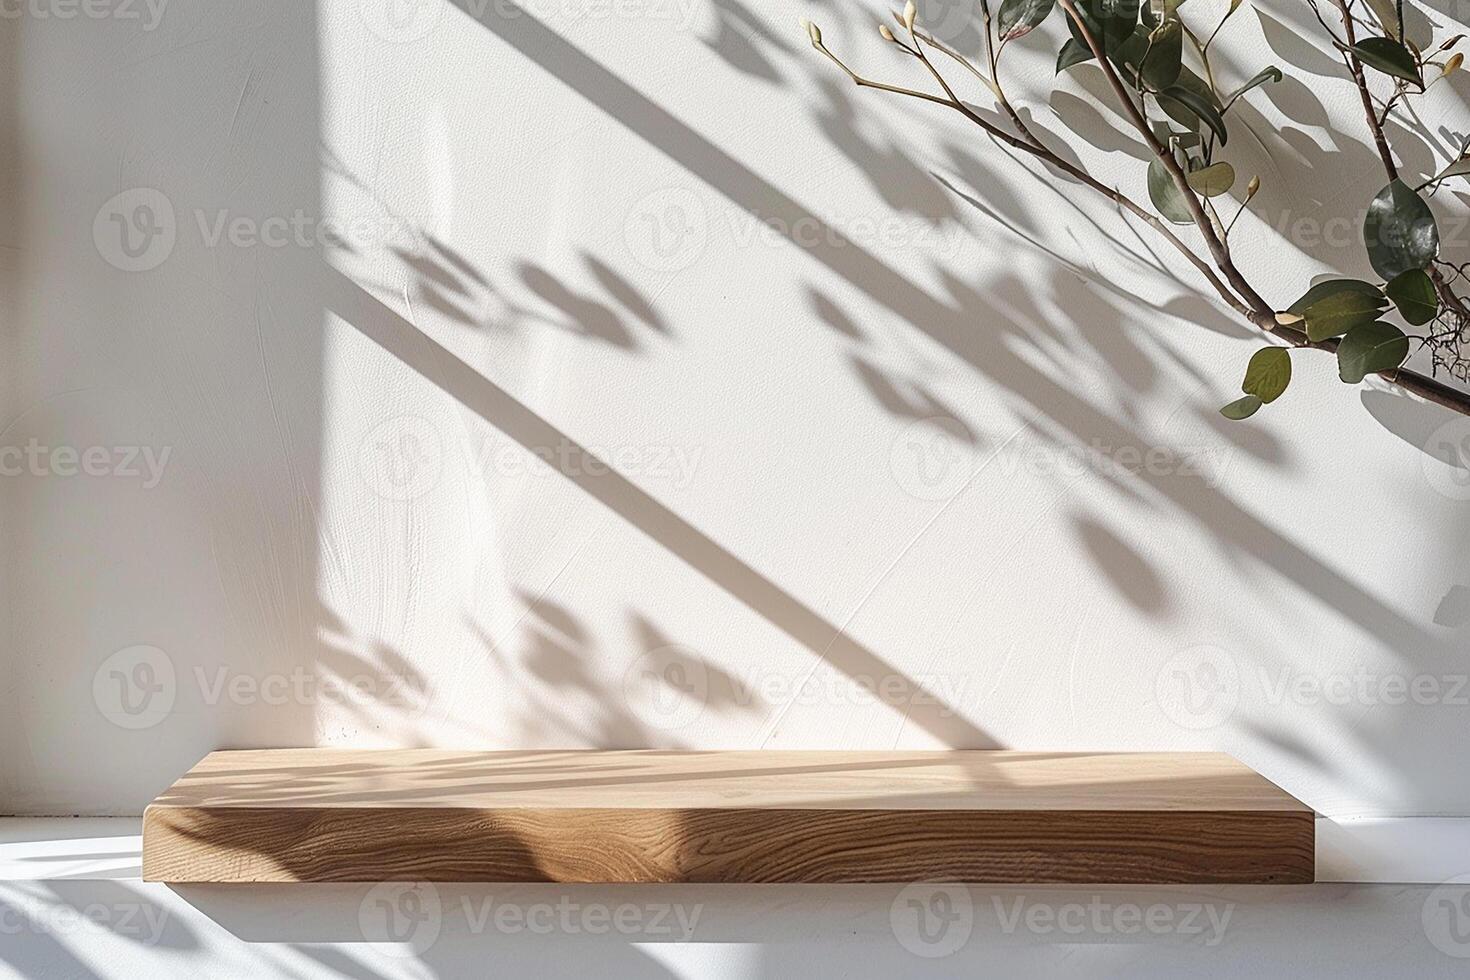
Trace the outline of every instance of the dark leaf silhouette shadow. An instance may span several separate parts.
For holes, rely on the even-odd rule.
[[[1168,595],[1161,579],[1143,557],[1103,526],[1090,518],[1073,516],[1072,520],[1075,530],[1096,566],[1114,586],[1135,608],[1153,617],[1162,616],[1169,604]]]

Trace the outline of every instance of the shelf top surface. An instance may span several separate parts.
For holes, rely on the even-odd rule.
[[[554,750],[489,752],[421,749],[370,750],[314,748],[218,751],[211,753],[154,802],[153,808],[243,807],[295,809],[331,808],[608,809],[862,809],[1266,811],[1312,812],[1309,808],[1233,757],[1219,753],[1080,753],[993,751],[770,751]]]

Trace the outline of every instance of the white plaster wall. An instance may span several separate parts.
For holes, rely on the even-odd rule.
[[[1453,762],[1469,728],[1466,473],[1452,462],[1469,425],[1387,393],[1342,387],[1328,358],[1300,357],[1289,395],[1243,426],[1217,417],[1254,345],[1162,245],[1074,187],[1047,179],[938,111],[853,90],[808,48],[794,22],[805,12],[854,63],[898,74],[863,4],[688,0],[543,3],[170,0],[89,17],[6,17],[3,30],[3,445],[106,449],[105,475],[64,475],[65,458],[0,480],[6,669],[0,687],[0,813],[131,814],[212,747],[290,745],[1164,748],[1228,750],[1331,817],[1470,814],[1470,770]],[[1229,158],[1265,187],[1236,233],[1246,271],[1283,305],[1323,271],[1368,271],[1348,221],[1381,183],[1352,96],[1299,3],[1265,0],[1232,21],[1228,78],[1277,62],[1296,78],[1252,93]],[[1083,129],[1074,151],[1106,178],[1143,197],[1143,166],[1114,115],[1083,103],[1099,82],[1082,70],[1049,100]],[[1062,133],[1047,97],[1059,23],[1008,52],[1039,127]],[[129,260],[111,216],[142,221],[153,204],[154,250]],[[1429,99],[1451,133],[1466,129],[1463,78]],[[960,1],[923,9],[946,32]],[[843,915],[803,936],[843,936]],[[786,966],[844,945],[819,941]]]

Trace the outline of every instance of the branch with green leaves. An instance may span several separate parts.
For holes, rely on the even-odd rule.
[[[983,66],[926,31],[911,0],[890,26],[880,23],[878,33],[904,57],[916,61],[937,90],[877,81],[854,70],[825,44],[819,26],[803,21],[813,47],[837,65],[856,85],[948,107],[997,141],[1081,182],[1142,222],[1180,253],[1232,310],[1276,342],[1257,351],[1246,366],[1241,397],[1220,410],[1227,418],[1244,419],[1284,393],[1291,379],[1292,348],[1334,353],[1342,381],[1355,385],[1371,374],[1437,404],[1470,416],[1470,394],[1404,366],[1415,342],[1435,352],[1432,370],[1470,381],[1462,353],[1470,313],[1453,288],[1461,280],[1470,281],[1470,262],[1458,267],[1440,258],[1438,233],[1422,193],[1453,177],[1470,175],[1469,139],[1458,147],[1458,159],[1413,188],[1399,178],[1383,130],[1384,118],[1425,90],[1427,69],[1442,77],[1462,67],[1454,37],[1427,55],[1384,25],[1385,16],[1399,24],[1402,0],[1369,0],[1371,20],[1384,32],[1358,40],[1357,30],[1368,22],[1351,8],[1356,0],[1330,0],[1342,14],[1340,36],[1307,0],[1359,88],[1373,135],[1391,182],[1369,205],[1363,228],[1368,257],[1380,281],[1337,279],[1315,285],[1285,309],[1273,306],[1258,292],[1234,259],[1230,234],[1261,186],[1257,176],[1241,185],[1232,162],[1224,158],[1238,106],[1247,92],[1283,79],[1282,69],[1269,65],[1230,91],[1220,88],[1210,53],[1243,0],[1225,0],[1225,9],[1205,22],[1186,23],[1181,12],[1185,0],[997,0],[981,0]],[[1042,141],[1007,94],[1000,70],[1004,53],[1059,10],[1070,35],[1057,54],[1056,74],[1090,63],[1101,69],[1115,108],[1132,126],[1149,159],[1145,176],[1149,208],[1097,178]],[[986,118],[959,95],[941,67],[959,67],[979,82],[1001,116]],[[1363,66],[1386,75],[1394,87],[1386,96],[1371,95]],[[1393,311],[1410,327],[1430,325],[1424,334],[1413,335],[1384,319]]]

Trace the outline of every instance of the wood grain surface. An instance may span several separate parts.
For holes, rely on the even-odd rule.
[[[286,749],[213,752],[150,806],[144,820],[144,879],[156,882],[218,881],[895,882],[923,880],[1066,883],[1308,882],[1314,875],[1314,812],[1230,756],[1208,753],[515,751]]]

